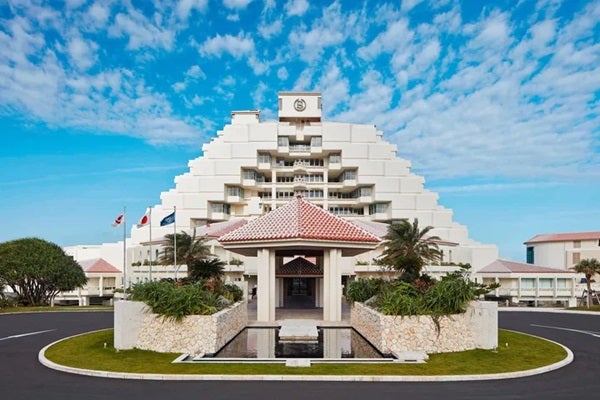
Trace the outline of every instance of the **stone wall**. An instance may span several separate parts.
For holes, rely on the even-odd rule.
[[[497,346],[497,304],[493,302],[472,302],[465,314],[458,314],[440,318],[439,322],[440,328],[438,333],[433,319],[428,316],[416,316],[408,317],[383,315],[374,310],[358,302],[353,305],[351,313],[351,325],[384,354],[406,351],[423,351],[427,353],[436,353],[462,351],[478,348],[491,349]]]
[[[201,355],[207,353],[214,353],[246,327],[248,321],[247,314],[247,307],[245,302],[238,302],[231,307],[212,315],[196,315],[188,316],[178,322],[167,319],[155,314],[150,313],[148,309],[142,302],[125,301],[115,304],[115,349],[128,349],[135,348],[160,352],[184,353],[194,355]]]

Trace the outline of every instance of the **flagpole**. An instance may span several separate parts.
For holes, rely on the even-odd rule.
[[[128,298],[126,293],[127,287],[126,254],[126,226],[127,222],[126,213],[126,206],[124,206],[123,211],[123,297],[125,301]]]
[[[175,277],[175,281],[177,281],[177,242],[176,237],[177,233],[176,226],[176,213],[175,215],[176,210],[176,206],[173,206],[174,226],[174,257]]]
[[[149,244],[150,248],[149,267],[149,281],[152,281],[152,259],[153,255],[152,251],[152,209],[150,205],[149,210]]]

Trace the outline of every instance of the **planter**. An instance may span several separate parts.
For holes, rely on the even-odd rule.
[[[360,303],[354,303],[351,313],[351,325],[359,332],[381,352],[388,355],[393,352],[416,351],[423,351],[427,353],[437,353],[463,351],[479,348],[484,349],[492,349],[497,347],[497,334],[498,330],[497,313],[497,304],[493,302],[471,302],[465,313],[447,316],[439,318],[439,331],[431,316],[390,316],[384,315]]]
[[[246,302],[239,302],[230,307],[212,315],[194,315],[188,316],[177,322],[149,312],[149,308],[143,302],[127,301],[120,301],[115,304],[114,317],[114,340],[116,349],[130,349],[135,348],[160,352],[169,352],[199,355],[215,353],[230,340],[238,334],[248,323]]]

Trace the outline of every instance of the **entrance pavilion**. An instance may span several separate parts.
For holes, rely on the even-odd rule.
[[[340,261],[342,257],[352,257],[376,248],[381,241],[378,237],[338,217],[298,196],[286,204],[256,219],[241,227],[218,238],[225,249],[242,255],[258,257],[257,270],[257,321],[274,322],[276,307],[283,307],[301,296],[314,307],[323,307],[323,321],[342,321],[342,274]]]

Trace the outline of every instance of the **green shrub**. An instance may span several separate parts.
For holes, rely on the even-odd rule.
[[[464,266],[458,271],[446,274],[440,281],[435,281],[424,275],[410,283],[400,280],[390,282],[379,279],[360,279],[351,283],[348,289],[348,301],[364,302],[370,299],[367,305],[386,315],[398,315],[402,316],[421,315],[429,315],[435,319],[445,315],[457,314],[465,312],[469,302],[486,293],[496,288],[498,284],[490,285],[477,284],[469,280],[468,266]]]
[[[364,302],[376,295],[382,291],[382,288],[390,283],[382,279],[365,279],[361,278],[354,281],[349,284],[346,290],[346,299],[351,303],[356,302]]]
[[[225,297],[233,303],[240,301],[243,299],[243,291],[240,287],[233,283],[228,283],[224,285],[224,291],[223,296]]]
[[[221,292],[206,290],[203,284],[193,284],[177,285],[176,283],[167,281],[153,281],[133,285],[131,289],[131,299],[144,302],[151,308],[154,313],[161,315],[169,319],[179,320],[188,315],[211,315],[227,307],[232,302],[228,301],[222,301],[224,297],[230,300],[226,295],[227,291]],[[231,295],[231,299],[236,299],[235,295]]]

